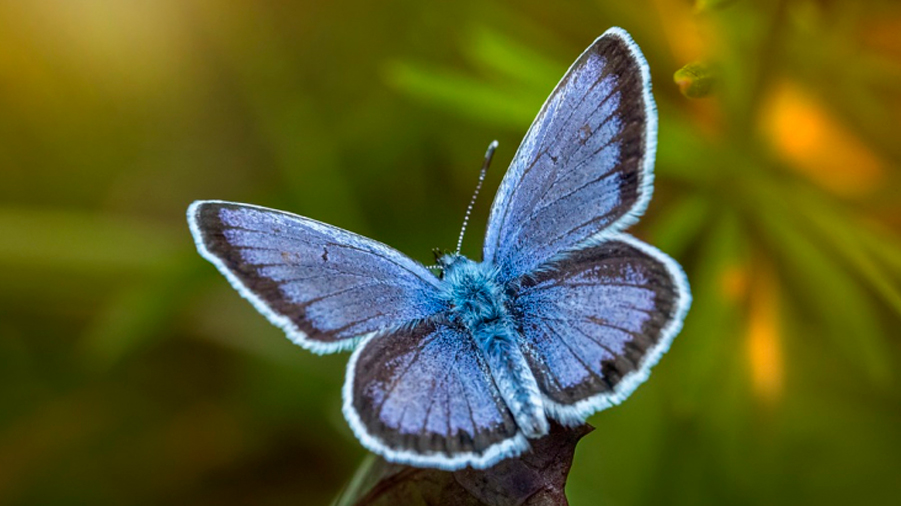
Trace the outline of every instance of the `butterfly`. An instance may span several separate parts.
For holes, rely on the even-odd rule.
[[[626,31],[613,27],[592,43],[565,74],[535,118],[502,181],[491,209],[480,263],[453,252],[437,257],[440,274],[377,241],[302,216],[252,205],[211,200],[194,202],[188,209],[188,221],[200,254],[215,265],[242,296],[298,345],[320,354],[352,349],[342,393],[344,416],[363,446],[392,462],[443,469],[484,468],[529,450],[529,440],[546,435],[551,420],[567,426],[582,424],[591,414],[624,401],[647,376],[681,328],[692,298],[682,267],[659,250],[623,232],[641,216],[651,198],[657,127],[648,64]]]

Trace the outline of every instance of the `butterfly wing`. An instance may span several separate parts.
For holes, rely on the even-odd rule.
[[[499,266],[501,281],[510,281],[530,272],[556,255],[571,249],[603,231],[619,231],[632,224],[644,210],[651,196],[657,125],[655,105],[650,92],[650,76],[644,57],[625,31],[614,27],[597,39],[576,61],[551,94],[531,126],[502,182],[492,207],[482,257]]]
[[[451,470],[469,466],[484,469],[505,458],[520,455],[529,445],[503,400],[473,339],[460,327],[434,318],[384,335],[375,335],[363,341],[350,358],[344,389],[344,413],[356,435],[367,448],[391,461],[413,465]]]
[[[580,424],[592,413],[621,402],[648,377],[651,368],[668,348],[680,328],[690,304],[690,294],[686,277],[677,263],[656,249],[625,234],[612,234],[608,240],[576,251],[559,262],[524,279],[514,298],[513,313],[519,323],[525,356],[542,392],[548,414],[563,424]]]
[[[444,309],[437,295],[439,281],[423,266],[388,246],[347,231],[289,213],[250,205],[217,201],[197,201],[188,208],[188,221],[200,253],[220,270],[238,291],[274,324],[282,328],[292,341],[319,354],[351,348],[361,337],[425,318]]]

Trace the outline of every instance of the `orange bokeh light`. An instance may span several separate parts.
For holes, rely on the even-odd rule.
[[[790,166],[820,186],[838,195],[849,197],[858,196],[873,190],[883,178],[885,165],[881,159],[847,128],[813,95],[796,83],[785,81],[775,87],[763,105],[761,119],[761,131],[777,154]]]
[[[747,339],[747,351],[753,392],[760,399],[766,402],[774,402],[782,396],[784,383],[784,365],[781,341],[781,331],[779,319],[779,296],[776,278],[768,269],[756,274],[751,285]]]

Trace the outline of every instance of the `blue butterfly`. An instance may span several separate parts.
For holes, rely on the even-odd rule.
[[[379,242],[311,219],[263,207],[218,201],[196,201],[188,208],[188,220],[200,254],[215,265],[241,294],[297,344],[319,354],[353,349],[343,389],[343,413],[363,446],[393,462],[451,470],[465,467],[484,468],[529,450],[529,440],[547,434],[550,420],[571,426],[583,423],[589,415],[623,401],[644,380],[679,331],[690,304],[688,281],[679,265],[657,249],[621,232],[641,215],[651,198],[657,123],[648,67],[640,50],[625,31],[614,27],[601,36],[578,58],[548,98],[518,150],[493,203],[480,263],[454,253],[439,256],[440,278],[414,260]]]

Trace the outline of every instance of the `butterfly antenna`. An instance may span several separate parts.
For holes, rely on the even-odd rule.
[[[456,248],[456,254],[460,254],[463,239],[471,214],[473,208],[485,178],[488,169],[492,160],[494,152],[498,146],[498,141],[495,140],[491,142],[486,152],[482,168],[481,169],[477,185],[465,214],[462,227],[459,236]]]

